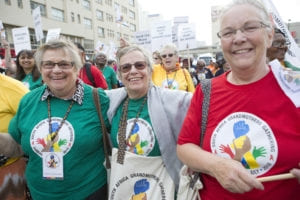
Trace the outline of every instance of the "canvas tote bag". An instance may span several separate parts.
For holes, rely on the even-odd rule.
[[[112,200],[139,200],[143,199],[168,200],[173,200],[175,192],[175,186],[165,167],[161,156],[153,157],[148,157],[139,155],[126,151],[125,150],[125,155],[124,164],[119,164],[117,161],[117,155],[118,149],[113,148],[112,152],[111,163],[111,171],[109,187],[109,199]]]

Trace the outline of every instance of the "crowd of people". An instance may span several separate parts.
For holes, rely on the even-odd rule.
[[[139,199],[176,199],[180,177],[180,170],[184,164],[196,173],[200,173],[200,179],[204,186],[199,192],[202,200],[215,199],[300,199],[300,148],[300,107],[293,102],[299,101],[299,95],[289,95],[282,87],[275,71],[279,67],[290,72],[300,69],[285,61],[284,56],[288,47],[284,39],[284,34],[272,26],[269,16],[262,4],[255,0],[235,0],[221,11],[219,36],[223,49],[208,66],[204,60],[193,60],[189,58],[181,58],[175,44],[169,44],[151,54],[141,47],[129,43],[122,39],[115,59],[109,59],[105,53],[97,52],[91,61],[86,61],[85,49],[81,44],[61,39],[50,40],[34,51],[25,49],[17,53],[15,63],[8,52],[5,56],[6,75],[0,73],[0,199],[84,199],[88,200]],[[108,174],[105,163],[106,152],[111,152],[110,169]],[[107,150],[103,138],[107,130],[112,148]],[[210,86],[209,93],[202,90],[202,80],[209,80]],[[99,96],[100,109],[96,109],[96,104],[93,93]],[[2,38],[2,43],[9,52],[9,44]],[[204,107],[208,108],[207,116],[202,115]],[[209,104],[202,104],[209,94]],[[263,181],[265,177],[270,177],[267,182]],[[203,124],[203,117],[208,120]],[[269,62],[276,59],[280,62]],[[202,134],[203,126],[207,127]],[[288,175],[286,179],[279,178]],[[97,110],[102,117],[98,117]]]

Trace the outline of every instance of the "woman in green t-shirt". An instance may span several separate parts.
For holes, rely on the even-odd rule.
[[[41,75],[36,65],[34,58],[34,51],[24,49],[19,52],[16,57],[16,67],[17,65],[16,74],[16,79],[23,82],[24,85],[30,90],[32,90],[36,88],[41,86],[43,84]]]

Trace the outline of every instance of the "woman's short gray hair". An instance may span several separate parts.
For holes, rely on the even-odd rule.
[[[239,5],[249,5],[255,7],[259,12],[261,17],[261,21],[265,24],[269,26],[267,27],[269,31],[272,31],[272,24],[268,13],[266,9],[262,3],[261,3],[257,0],[233,0],[231,3],[224,7],[224,8],[221,13],[220,18],[220,22],[221,22],[224,16],[227,12],[228,11],[233,7]]]
[[[149,52],[143,48],[139,46],[135,45],[128,45],[130,46],[126,46],[118,50],[116,56],[118,68],[118,75],[120,75],[119,64],[120,66],[120,59],[125,55],[131,52],[136,51],[141,52],[143,55],[145,59],[145,61],[150,72],[152,73],[152,65],[153,67],[152,57],[151,57]]]
[[[73,42],[64,40],[62,39],[53,39],[55,40],[50,40],[50,41],[44,44],[38,48],[35,54],[35,58],[36,64],[39,70],[41,69],[42,59],[45,52],[49,50],[62,50],[71,57],[73,63],[77,70],[79,71],[83,64],[80,57],[78,52],[78,48],[75,46]]]
[[[166,50],[170,50],[174,52],[174,54],[176,54],[177,56],[178,50],[177,52],[177,48],[175,44],[168,44],[164,46],[163,46],[160,51],[160,55],[162,55],[162,52]]]

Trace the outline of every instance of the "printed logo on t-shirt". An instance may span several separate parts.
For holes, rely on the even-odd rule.
[[[153,150],[155,143],[155,137],[152,128],[148,122],[141,118],[138,118],[138,119],[134,127],[133,127],[135,119],[131,119],[127,120],[126,139],[126,146],[127,144],[126,150],[132,153],[134,153],[140,155],[147,155]]]
[[[73,126],[66,120],[56,136],[55,137],[55,132],[59,127],[61,123],[62,119],[63,118],[56,117],[52,117],[51,120],[51,133],[49,133],[49,124],[48,119],[45,119],[40,122],[34,127],[30,137],[30,141],[32,149],[36,153],[41,157],[42,157],[42,152],[62,152],[64,156],[66,154],[67,154],[72,147],[74,142],[74,136],[75,138]]]
[[[171,80],[167,80],[167,79],[162,82],[162,87],[165,88],[176,90],[179,89],[179,85],[177,81],[172,79]]]
[[[228,116],[220,122],[214,131],[211,138],[211,146],[212,152],[219,155],[223,157],[230,158],[241,162],[246,169],[248,169],[251,174],[257,176],[264,174],[272,168],[276,162],[278,155],[278,148],[276,140],[272,131],[268,124],[259,117],[249,113],[245,112],[236,112]]]

